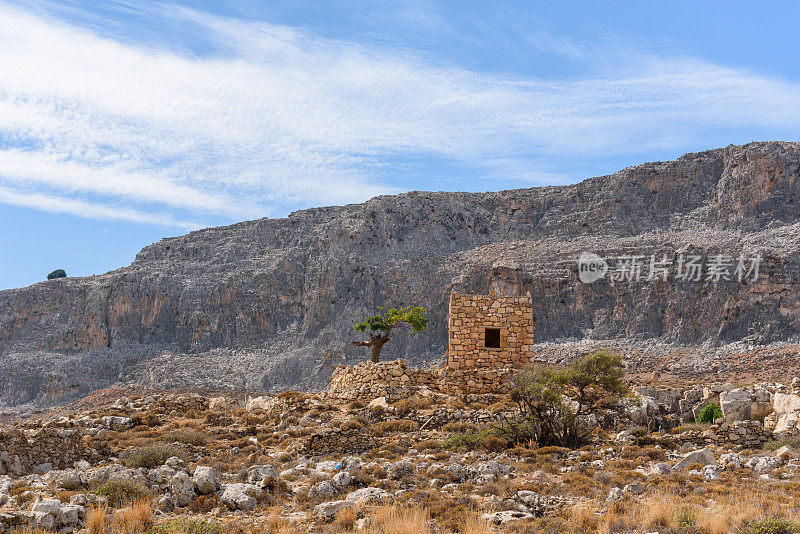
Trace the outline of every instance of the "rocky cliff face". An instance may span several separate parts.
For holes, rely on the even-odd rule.
[[[380,306],[419,304],[431,309],[430,329],[416,336],[399,334],[384,348],[384,358],[404,356],[414,363],[441,362],[446,348],[446,307],[450,291],[485,292],[493,288],[500,294],[533,294],[536,341],[576,338],[654,339],[681,344],[794,341],[800,333],[798,286],[800,211],[800,143],[769,142],[735,146],[685,156],[673,162],[644,164],[573,185],[476,194],[416,192],[375,198],[363,204],[305,210],[283,219],[261,219],[165,239],[142,250],[130,266],[95,277],[50,280],[19,289],[0,291],[0,402],[7,405],[59,402],[116,382],[165,387],[187,386],[256,389],[323,385],[329,378],[332,365],[365,359],[364,351],[351,345],[353,322]],[[763,255],[758,280],[683,281],[675,280],[579,282],[575,264],[582,250],[604,256],[643,255],[645,270],[651,254],[676,260],[680,255]]]

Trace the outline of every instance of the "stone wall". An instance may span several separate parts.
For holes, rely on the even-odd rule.
[[[374,435],[369,429],[327,429],[310,435],[302,439],[299,446],[299,450],[306,454],[330,454],[335,453],[348,454],[359,453],[376,448],[382,443],[379,437]]]
[[[409,368],[403,359],[393,361],[376,363],[364,362],[352,367],[339,366],[333,373],[329,393],[333,398],[369,400],[382,396],[391,402],[411,396],[423,389],[444,394],[468,397],[474,395],[503,394],[513,369],[494,368],[465,370]]]
[[[738,422],[709,425],[707,429],[701,430],[688,430],[675,435],[666,434],[662,437],[666,441],[675,441],[679,447],[689,444],[695,447],[700,447],[712,444],[724,446],[738,446],[742,448],[759,449],[768,442],[779,437],[758,421],[736,421]]]
[[[488,295],[469,295],[452,292],[449,305],[447,366],[448,370],[461,370],[477,368],[499,368],[520,367],[529,362],[533,354],[533,323],[532,300],[530,293],[523,297],[497,297],[493,291]],[[500,329],[499,347],[486,347],[486,332],[487,328]]]
[[[392,361],[375,363],[371,362],[365,362],[352,367],[338,366],[333,373],[329,393],[332,397],[344,399],[372,399],[383,396],[392,401],[411,396],[420,388],[425,387],[433,391],[440,391],[444,372],[437,368],[429,369],[409,368],[403,359]]]
[[[62,469],[72,466],[76,460],[91,458],[91,451],[85,444],[79,431],[73,429],[45,428],[28,436],[20,430],[12,428],[0,428],[0,475],[8,473],[20,475],[32,472],[36,466],[43,464],[50,464],[53,468]]]

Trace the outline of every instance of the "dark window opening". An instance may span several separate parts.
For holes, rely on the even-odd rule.
[[[492,348],[500,348],[500,329],[494,328],[485,328],[485,347]]]

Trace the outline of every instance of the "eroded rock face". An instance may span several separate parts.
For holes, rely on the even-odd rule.
[[[385,359],[408,357],[412,365],[440,360],[446,349],[446,312],[450,291],[525,295],[529,290],[533,298],[535,340],[544,341],[571,337],[649,339],[694,344],[746,340],[753,343],[792,340],[800,327],[798,226],[800,219],[800,144],[773,142],[735,146],[685,156],[673,162],[645,164],[574,185],[487,193],[415,193],[378,197],[362,204],[305,210],[283,219],[261,219],[162,240],[142,250],[132,265],[94,278],[60,278],[0,293],[0,403],[7,405],[46,404],[72,400],[89,391],[119,382],[164,388],[188,386],[256,390],[321,387],[329,380],[332,365],[364,360],[364,352],[350,343],[353,320],[383,306],[417,303],[430,309],[429,332],[417,336],[398,332],[384,350]],[[764,254],[757,282],[579,283],[574,263],[582,250],[612,256],[630,254],[633,249],[645,254]]]

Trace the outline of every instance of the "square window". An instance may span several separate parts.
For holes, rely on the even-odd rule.
[[[494,328],[485,328],[485,347],[492,348],[500,348],[500,329]]]

